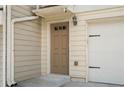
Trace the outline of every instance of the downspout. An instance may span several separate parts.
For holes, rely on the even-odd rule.
[[[11,49],[11,78],[10,76],[11,80],[11,85],[9,86],[13,86],[17,84],[14,79],[14,24],[18,22],[28,21],[37,19],[40,17],[36,16],[30,16],[28,17],[18,18],[12,19],[11,24],[11,44],[12,42]]]
[[[7,33],[7,46],[6,44],[7,48],[7,55],[6,60],[7,58],[7,62],[6,65],[7,63],[6,68],[7,82],[7,86],[11,86],[12,85],[11,80],[10,76],[11,78],[11,70],[10,72],[11,68],[11,50],[10,43],[11,45],[10,41],[11,42],[10,38],[11,40],[11,6],[9,5],[7,5],[6,15],[7,15],[6,19],[6,23],[7,27],[6,25],[7,29],[6,27]]]
[[[3,8],[3,15],[2,13],[3,17],[3,77],[2,82],[4,84],[2,84],[4,88],[6,85],[6,33],[7,35],[6,30],[6,26],[7,28],[6,23],[6,5],[4,5]]]

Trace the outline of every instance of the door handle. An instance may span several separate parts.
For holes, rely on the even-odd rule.
[[[100,67],[93,66],[89,66],[89,68],[93,68],[100,69]]]

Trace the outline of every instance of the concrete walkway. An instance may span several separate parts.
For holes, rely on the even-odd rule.
[[[18,86],[23,87],[58,87],[66,83],[70,82],[70,80],[69,76],[63,75],[50,74],[46,76],[43,76],[31,79],[23,81],[18,83]]]
[[[110,84],[106,84],[93,82],[84,83],[82,82],[78,82],[74,81],[76,82],[69,82],[63,85],[63,87],[123,87],[119,85]]]
[[[107,84],[99,83],[91,82],[85,83],[77,81],[71,81],[69,77],[70,76],[60,75],[50,74],[50,75],[38,77],[33,79],[23,81],[18,83],[17,87],[123,87],[119,85]]]

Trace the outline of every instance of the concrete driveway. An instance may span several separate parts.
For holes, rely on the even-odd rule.
[[[77,81],[71,81],[69,77],[70,76],[60,75],[50,74],[46,76],[43,76],[27,80],[23,81],[18,83],[17,87],[123,87],[121,85],[107,84],[100,83],[90,82],[86,83]]]

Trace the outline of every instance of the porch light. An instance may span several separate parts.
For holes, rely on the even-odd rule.
[[[73,25],[76,26],[77,24],[77,18],[75,14],[72,18],[73,21]]]

